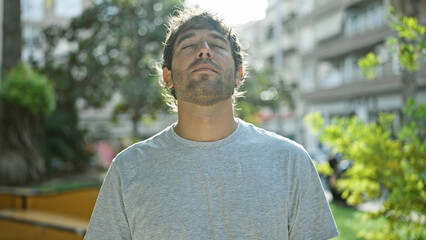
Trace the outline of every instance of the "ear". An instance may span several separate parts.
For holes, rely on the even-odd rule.
[[[164,67],[163,70],[163,80],[167,88],[171,89],[174,86],[172,80],[171,75],[171,71],[166,67]]]
[[[243,77],[243,68],[241,65],[236,72],[235,75],[236,73],[235,78],[235,86],[237,87],[241,85]]]

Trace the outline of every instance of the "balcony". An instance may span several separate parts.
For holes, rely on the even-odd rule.
[[[387,37],[392,36],[393,32],[391,28],[385,25],[356,35],[349,36],[345,36],[338,38],[334,40],[327,41],[319,45],[317,45],[313,51],[303,56],[302,55],[303,60],[310,59],[328,59],[332,58],[369,47],[385,41]]]
[[[302,93],[301,97],[305,100],[311,102],[318,102],[341,101],[347,99],[389,93],[396,92],[400,92],[403,87],[399,76],[389,76],[369,81],[365,80],[361,80],[349,83],[333,88],[317,90],[310,92]]]

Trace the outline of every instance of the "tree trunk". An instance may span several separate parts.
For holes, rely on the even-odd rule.
[[[18,63],[21,59],[21,49],[22,45],[21,30],[21,21],[20,0],[5,0],[4,3],[3,36],[3,47],[2,66],[1,71],[2,75],[6,75],[8,71]]]
[[[411,98],[415,99],[416,95],[416,72],[410,72],[406,69],[402,69],[401,78],[402,85],[404,86],[402,90],[402,97],[403,105],[406,105],[407,99]],[[392,4],[396,11],[396,13],[402,14],[409,17],[418,18],[419,14],[418,8],[420,7],[420,0],[393,0]],[[399,42],[409,44],[413,43],[403,38],[399,38]],[[405,121],[405,119],[402,120]]]
[[[402,80],[403,86],[405,86],[403,89],[403,100],[404,106],[406,103],[408,98],[412,98],[415,99],[416,95],[416,72],[410,72],[404,69],[402,72]],[[416,18],[420,17],[418,15],[419,0],[411,0],[406,2],[408,5],[408,7],[406,6],[403,13],[404,15]],[[403,42],[408,43],[406,39],[399,39]]]
[[[139,123],[140,119],[141,116],[140,111],[135,108],[135,112],[133,114],[131,118],[132,120],[132,133],[133,137],[138,138],[140,138],[140,134],[138,128]]]
[[[410,3],[411,7],[410,11],[408,15],[414,17],[418,18],[419,16],[418,12],[419,2],[418,0],[410,0]]]
[[[2,141],[0,152],[0,185],[19,185],[38,180],[45,174],[45,164],[40,149],[40,142],[42,142],[41,120],[41,116],[34,115],[27,110],[9,103],[3,103],[0,109],[1,123],[0,133]]]

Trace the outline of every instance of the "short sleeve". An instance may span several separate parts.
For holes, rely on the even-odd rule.
[[[96,202],[90,221],[84,240],[105,239],[131,239],[131,235],[124,204],[122,190],[121,178],[115,161],[113,161],[106,175]]]
[[[301,240],[309,239],[324,240],[339,236],[336,225],[327,200],[318,174],[311,159],[307,153],[304,150],[299,156],[295,164],[294,163],[293,182],[290,193],[289,216],[289,240]]]

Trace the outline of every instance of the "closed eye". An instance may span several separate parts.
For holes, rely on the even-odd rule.
[[[188,45],[186,45],[181,48],[182,49],[192,48],[196,46],[192,44]]]
[[[222,47],[224,46],[214,44],[214,45],[211,46],[213,47],[223,49],[225,49],[225,47]]]

